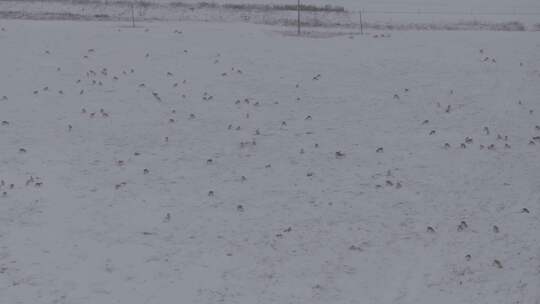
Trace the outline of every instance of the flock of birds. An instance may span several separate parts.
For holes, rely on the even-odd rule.
[[[104,67],[98,70],[90,69],[84,72],[86,79],[76,79],[74,82],[77,87],[74,91],[60,88],[56,89],[57,95],[84,95],[87,91],[89,86],[104,86],[106,81],[113,82],[119,82],[123,78],[136,73],[134,68],[123,70],[115,74]],[[442,149],[450,149],[455,146],[461,149],[468,149],[476,144],[480,150],[512,149],[509,136],[501,134],[494,134],[489,126],[483,126],[482,131],[484,136],[490,136],[491,142],[476,139],[471,136],[464,136],[463,141],[455,143],[446,142],[442,143]],[[90,110],[86,107],[82,107],[80,113],[90,119],[111,119],[110,112],[101,107],[97,110]],[[397,180],[392,180],[392,173],[389,169],[384,182],[375,184],[375,188],[391,187],[397,189],[404,187],[403,181]],[[261,134],[260,128],[254,128],[252,140],[244,140],[239,143],[240,148],[256,147],[258,138]],[[230,101],[236,105],[251,105],[255,107],[261,106],[261,102],[248,97]],[[3,197],[7,197],[10,191],[16,188],[15,184],[0,180],[0,187]],[[187,80],[176,81],[173,71],[168,71],[164,75],[171,80],[171,87],[176,88],[187,84]],[[43,187],[42,178],[35,176],[30,176],[24,186]],[[535,130],[539,135],[531,138],[524,144],[532,146],[540,144],[540,125],[536,125]],[[234,67],[226,72],[222,72],[219,76],[226,77],[232,74],[239,75],[245,73],[240,69]],[[31,91],[33,95],[37,95],[54,91],[51,87],[45,86],[40,89],[35,89]],[[162,103],[165,97],[158,91],[151,91],[151,97],[157,102]],[[450,104],[444,106],[439,103],[438,107],[444,113],[449,114],[454,110]],[[334,153],[334,158],[339,160],[347,158],[347,152],[339,150]],[[460,232],[468,229],[468,224],[465,220],[457,224],[456,230]],[[205,102],[214,100],[215,96],[207,92],[203,92],[201,98]],[[240,131],[241,127],[237,124],[231,123],[225,126],[228,130]],[[93,48],[87,50],[87,54],[83,55],[83,59],[88,59],[97,51]],[[427,136],[437,136],[437,128],[427,128]],[[120,182],[114,185],[114,189],[119,190],[127,186],[128,182]],[[482,61],[488,63],[496,64],[495,58],[486,56]],[[503,268],[503,263],[495,258],[492,265],[498,268]],[[1,120],[1,126],[7,128],[11,126],[12,122],[8,120]],[[198,118],[195,113],[189,113],[184,119],[194,120]],[[492,233],[500,233],[501,229],[498,225],[492,225]],[[236,207],[237,212],[244,212],[246,207],[239,203]],[[437,233],[436,229],[432,226],[427,226],[426,233]],[[311,114],[305,113],[304,121],[310,121],[315,119]],[[311,77],[311,81],[318,81],[322,79],[322,75],[318,74]],[[279,123],[279,129],[287,128],[287,121],[283,120]],[[23,154],[33,147],[20,147],[18,152]],[[215,189],[207,190],[207,196],[212,197],[216,196]],[[117,160],[115,165],[122,167],[127,165],[124,160]],[[381,146],[375,149],[374,153],[385,153],[385,148]],[[166,213],[162,222],[169,222],[171,218],[171,213]],[[179,119],[175,116],[168,119],[167,123],[174,124]],[[74,132],[74,124],[67,124],[67,132]],[[422,126],[428,127],[431,123],[429,119],[421,121]],[[212,165],[215,161],[212,157],[205,160],[206,165]],[[1,96],[1,102],[10,102],[10,96]],[[145,175],[151,174],[150,168],[144,168],[141,173]],[[138,83],[137,88],[142,89],[148,87],[146,83]],[[393,95],[393,100],[400,100],[401,96],[397,93]],[[248,177],[241,175],[240,182],[246,182]],[[522,208],[521,213],[527,214],[531,212],[526,208]],[[352,245],[349,250],[361,250],[358,246]],[[219,54],[213,60],[214,64],[219,64]],[[147,59],[151,57],[150,53],[146,53],[141,60]],[[312,178],[315,172],[309,171],[305,175]],[[245,113],[244,117],[250,120],[250,113]],[[177,114],[176,109],[171,109],[170,114]],[[162,141],[169,142],[169,137],[165,136]],[[282,232],[290,232],[292,228],[288,227]],[[184,94],[180,94],[182,100],[188,97]],[[408,93],[411,89],[405,88],[403,93]],[[468,254],[465,258],[469,261],[472,257]],[[271,168],[271,164],[266,164],[264,168]],[[46,50],[45,54],[50,55],[52,51]],[[175,30],[174,34],[181,34],[181,31]],[[383,37],[388,38],[384,34],[373,38]],[[316,143],[313,148],[318,148],[320,144]],[[62,71],[62,67],[58,67],[57,72]],[[297,96],[295,100],[300,101],[301,97]],[[299,153],[304,154],[305,150],[301,149]],[[529,110],[529,114],[533,115],[533,110]],[[134,152],[134,156],[138,156],[139,152]],[[301,83],[297,83],[296,88],[300,87]],[[484,54],[484,50],[480,50],[480,54]],[[518,104],[522,106],[522,102],[518,100]],[[524,143],[514,142],[514,145]],[[277,236],[283,235],[280,231]],[[188,54],[188,49],[183,51]],[[69,92],[77,92],[73,94]]]

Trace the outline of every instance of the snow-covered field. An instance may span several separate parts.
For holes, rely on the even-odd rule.
[[[540,296],[540,42],[535,32],[373,32],[363,36],[336,32],[312,32],[308,37],[296,38],[288,29],[244,24],[182,23],[150,23],[129,29],[125,23],[80,22],[0,21],[0,180],[0,303],[131,303],[310,303],[426,303],[508,303],[539,304]]]

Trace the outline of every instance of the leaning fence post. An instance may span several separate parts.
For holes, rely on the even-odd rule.
[[[132,21],[132,26],[134,29],[135,25],[135,19],[134,15],[135,17],[134,10],[134,4],[132,1],[131,6],[131,11],[132,19],[131,17]]]
[[[359,14],[360,30],[362,36],[363,34],[363,26],[362,13],[362,9],[360,9]]]
[[[300,16],[300,0],[298,0],[297,9],[297,34],[300,35],[301,33]]]

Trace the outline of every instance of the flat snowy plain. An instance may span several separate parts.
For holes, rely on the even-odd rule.
[[[0,21],[0,178],[4,181],[0,190],[0,303],[125,303],[136,304],[161,303],[426,303],[510,303],[539,304],[540,300],[540,42],[536,32],[372,32],[364,36],[326,31],[299,38],[286,29],[258,25],[197,23],[147,23],[131,29],[124,23],[88,22]]]

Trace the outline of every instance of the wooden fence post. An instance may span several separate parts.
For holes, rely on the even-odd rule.
[[[301,33],[300,16],[300,0],[298,0],[297,9],[297,34],[300,35]]]

